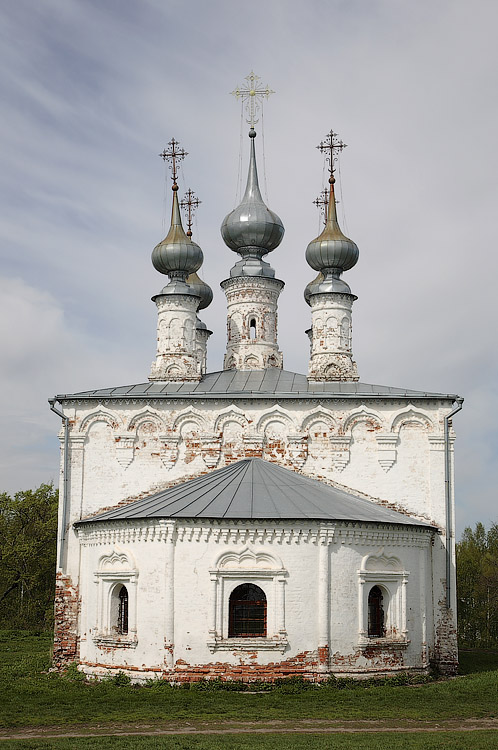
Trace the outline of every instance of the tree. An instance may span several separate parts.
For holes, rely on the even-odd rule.
[[[0,625],[4,627],[30,629],[43,629],[51,624],[55,580],[58,491],[50,484],[42,484],[38,489],[18,492],[12,497],[5,493],[0,494]]]
[[[494,523],[487,532],[482,523],[477,523],[474,532],[469,526],[464,530],[461,541],[457,545],[457,576],[459,639],[462,645],[474,647],[498,647],[498,524]]]

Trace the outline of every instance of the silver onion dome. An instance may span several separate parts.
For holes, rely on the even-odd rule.
[[[330,190],[328,205],[327,221],[323,232],[309,244],[306,251],[306,259],[309,265],[315,270],[327,273],[335,271],[339,274],[352,268],[358,262],[359,252],[357,245],[343,234],[337,220],[334,190],[335,178],[329,178]]]
[[[252,127],[248,134],[251,140],[249,169],[246,189],[240,205],[226,216],[221,227],[221,233],[224,241],[229,248],[240,254],[244,258],[248,257],[259,258],[274,250],[280,243],[284,234],[284,227],[278,215],[269,209],[265,204],[262,198],[259,186],[256,162],[254,138],[257,134]]]
[[[304,291],[304,298],[306,303],[310,306],[310,297],[312,293],[311,289],[325,279],[321,271],[320,271],[314,279],[307,284]]]
[[[163,274],[169,275],[172,281],[184,282],[188,275],[198,270],[202,266],[203,256],[201,248],[187,236],[183,229],[177,193],[178,187],[175,182],[173,186],[173,199],[171,225],[168,233],[164,240],[155,247],[152,253],[152,262],[156,270]]]
[[[353,296],[356,299],[355,295],[352,295],[351,289],[347,283],[339,277],[339,272],[333,271],[325,276],[320,271],[316,278],[309,282],[304,291],[304,297],[307,304],[311,306],[311,297],[313,294],[334,293],[348,294]]]
[[[186,282],[196,296],[198,296],[201,300],[199,304],[198,311],[206,308],[211,304],[213,297],[213,293],[211,287],[200,278],[194,271],[187,278]]]

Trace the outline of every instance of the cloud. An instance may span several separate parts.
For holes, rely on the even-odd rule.
[[[156,310],[149,299],[164,283],[150,264],[150,252],[163,235],[169,212],[169,178],[157,156],[173,134],[189,152],[181,173],[181,189],[192,187],[202,200],[194,236],[206,254],[202,274],[215,291],[215,301],[202,317],[214,333],[209,346],[209,368],[220,369],[225,345],[225,301],[218,283],[227,276],[235,256],[221,243],[219,224],[235,202],[239,146],[247,153],[245,127],[240,141],[240,111],[229,93],[252,68],[275,90],[258,127],[257,149],[261,175],[265,172],[270,204],[286,224],[285,241],[268,259],[286,284],[279,307],[279,340],[288,370],[307,371],[309,310],[302,297],[304,285],[314,276],[303,256],[319,225],[312,201],[322,188],[323,164],[315,146],[332,126],[349,145],[341,158],[339,214],[344,228],[360,247],[360,260],[347,279],[358,298],[354,310],[354,349],[362,380],[465,395],[465,408],[457,418],[457,500],[465,524],[493,515],[496,466],[496,298],[495,207],[497,202],[495,140],[498,123],[496,87],[498,5],[449,0],[400,3],[395,0],[309,0],[273,0],[248,7],[237,0],[123,3],[119,0],[45,0],[41,3],[18,0],[5,8],[0,36],[0,90],[2,97],[0,195],[5,209],[0,222],[4,353],[2,383],[10,439],[4,438],[3,479],[9,489],[43,481],[57,470],[56,422],[45,406],[47,395],[146,379],[154,351]]]

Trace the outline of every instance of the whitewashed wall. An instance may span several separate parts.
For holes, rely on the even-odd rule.
[[[403,663],[416,667],[427,661],[429,651],[438,660],[456,663],[455,609],[445,610],[445,512],[443,419],[452,407],[449,401],[425,400],[409,404],[405,399],[386,398],[369,400],[323,399],[320,404],[309,399],[236,399],[217,399],[111,400],[100,403],[88,401],[64,403],[64,410],[70,419],[68,532],[63,565],[59,577],[59,639],[61,661],[75,658],[95,664],[127,664],[140,670],[163,669],[165,654],[169,654],[168,670],[177,659],[196,664],[226,661],[227,653],[208,650],[205,621],[210,617],[210,572],[220,541],[179,539],[174,543],[175,579],[168,578],[166,552],[173,544],[137,539],[128,550],[135,558],[137,570],[137,629],[147,627],[147,644],[142,635],[130,650],[111,644],[97,646],[89,633],[95,626],[95,595],[91,578],[97,574],[99,549],[81,545],[72,523],[110,507],[139,498],[247,456],[259,456],[437,525],[441,531],[424,557],[405,540],[407,549],[395,552],[393,539],[371,543],[370,552],[377,555],[385,547],[387,557],[398,557],[409,574],[410,603],[406,611],[410,643],[403,646]],[[333,668],[347,670],[375,669],[375,653],[367,658],[356,640],[359,630],[358,575],[361,559],[353,538],[336,536],[330,547],[330,588],[326,608],[331,621],[325,628],[323,599],[309,583],[314,579],[320,545],[299,542],[285,545],[277,552],[290,576],[285,582],[288,649],[257,651],[257,664],[279,663],[322,648],[326,630]],[[168,628],[174,631],[175,652],[164,651],[169,638]],[[376,652],[385,668],[398,668],[400,659],[394,657],[390,667],[380,652]],[[187,609],[194,591],[198,605],[197,615]],[[174,592],[164,588],[166,580],[175,580]],[[164,624],[175,612],[172,628]],[[114,545],[107,545],[105,554],[111,554]],[[190,631],[181,625],[186,617]]]
[[[431,589],[431,532],[426,530],[355,524],[223,522],[183,523],[168,521],[141,521],[83,525],[79,532],[82,549],[79,572],[82,590],[80,659],[87,673],[104,674],[106,666],[127,669],[134,678],[138,665],[144,677],[188,674],[191,668],[213,664],[225,664],[225,672],[242,665],[254,668],[279,662],[310,664],[310,670],[340,673],[427,667],[433,645]],[[266,592],[268,611],[268,638],[255,645],[256,639],[228,639],[228,597],[233,588],[243,582],[254,582]],[[130,597],[130,632],[124,637],[108,631],[102,588],[120,581],[127,586]],[[365,637],[366,609],[360,601],[376,583],[384,588],[388,631],[381,643]],[[316,666],[318,651],[326,647],[331,658]]]

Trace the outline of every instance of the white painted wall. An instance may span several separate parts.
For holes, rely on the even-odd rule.
[[[254,664],[256,651],[258,665],[291,659],[329,645],[333,673],[387,669],[383,649],[365,651],[361,631],[359,593],[378,583],[391,592],[384,605],[396,630],[384,640],[402,657],[400,663],[387,665],[394,669],[427,667],[426,633],[419,612],[421,598],[430,610],[426,581],[420,577],[430,564],[431,531],[341,524],[270,522],[241,522],[193,523],[141,521],[79,526],[81,547],[80,580],[84,594],[81,611],[81,660],[87,672],[100,674],[104,665],[123,668],[139,665],[149,674],[166,672],[180,659],[187,665],[202,665],[220,661],[228,665]],[[228,597],[236,584],[252,581],[265,590],[268,606],[268,638],[262,640],[260,649],[246,639],[232,639],[227,645]],[[100,597],[102,585],[99,575],[103,557],[115,581],[121,576],[130,591],[130,612],[136,612],[136,632],[124,637],[115,636],[111,647],[107,641]],[[324,534],[328,574],[326,580],[328,603],[323,613],[327,643],[320,636],[320,534]],[[168,617],[168,588],[174,588],[174,618]],[[174,556],[174,584],[165,574],[170,553]],[[133,584],[127,583],[131,573],[136,577],[136,605],[133,601]],[[406,585],[406,597],[396,597],[397,589]],[[360,583],[360,572],[366,568],[367,583]],[[164,643],[175,643],[172,658]],[[401,632],[402,623],[406,623],[406,632]],[[213,619],[217,632],[213,634]]]
[[[406,531],[337,526],[324,552],[316,538],[320,525],[315,522],[306,525],[307,542],[290,532],[288,540],[269,535],[265,525],[262,541],[214,534],[212,527],[201,524],[192,536],[165,519],[147,536],[142,522],[124,524],[126,532],[110,532],[120,524],[101,525],[98,539],[69,528],[64,572],[80,592],[80,659],[98,674],[107,665],[136,667],[143,674],[172,669],[179,659],[191,664],[248,662],[248,651],[212,648],[224,634],[226,601],[212,587],[228,592],[228,577],[221,584],[215,573],[217,556],[223,551],[249,549],[255,554],[266,550],[281,562],[283,583],[272,576],[262,579],[270,604],[276,649],[257,649],[251,658],[263,665],[289,659],[324,646],[327,636],[333,671],[353,671],[399,668],[399,662],[388,664],[382,650],[372,652],[361,648],[360,590],[372,581],[367,577],[362,585],[358,577],[364,557],[368,554],[399,558],[406,580],[404,620],[408,634],[402,648],[404,666],[421,667],[436,653],[444,633],[454,628],[447,643],[454,643],[455,610],[446,615],[444,605],[445,569],[444,535],[436,534],[432,546],[426,536],[421,544],[417,530]],[[433,523],[445,531],[443,416],[452,408],[449,401],[427,400],[409,404],[403,399],[325,399],[321,401],[293,398],[276,403],[272,398],[232,400],[228,397],[212,399],[127,399],[104,402],[74,401],[63,404],[70,421],[69,519],[72,523],[120,503],[143,497],[247,455],[262,455],[265,459],[341,487]],[[125,580],[135,571],[136,642],[127,647],[93,640],[103,627],[97,608],[103,577],[99,575],[99,559],[115,551],[135,561]],[[276,611],[279,586],[285,590],[285,634],[281,633],[282,606]],[[402,627],[398,592],[396,628]],[[170,523],[177,529],[171,537]],[[174,652],[164,647],[174,643]]]

